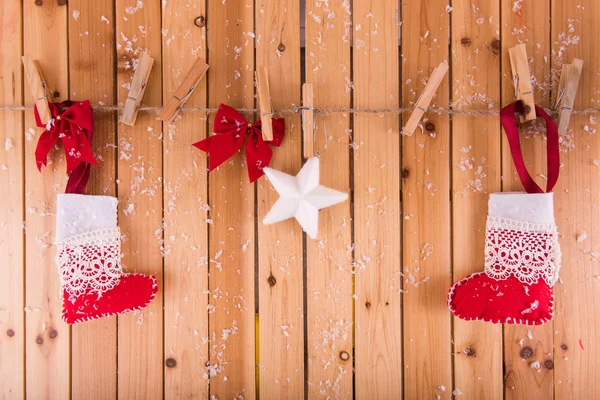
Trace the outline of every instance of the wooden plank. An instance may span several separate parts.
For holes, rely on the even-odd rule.
[[[255,187],[249,181],[244,151],[241,151],[209,175],[210,216],[211,220],[209,252],[211,262],[209,283],[210,291],[210,366],[216,375],[210,378],[210,394],[216,398],[229,399],[237,398],[252,399],[256,397],[255,275]],[[231,2],[209,2],[208,18],[209,44],[209,62],[219,68],[209,70],[209,107],[216,108],[223,103],[235,108],[254,108],[254,102],[254,9],[252,0]],[[215,114],[211,113],[209,120],[209,133],[214,125]],[[253,113],[245,113],[246,120],[253,121]]]
[[[4,143],[4,149],[0,153],[0,184],[3,189],[2,202],[3,206],[0,210],[0,223],[3,233],[0,243],[0,262],[3,267],[0,270],[0,399],[24,398],[24,355],[25,329],[23,308],[24,290],[24,232],[23,228],[24,210],[23,154],[24,150],[23,119],[23,111],[1,111],[0,116],[0,143]],[[0,105],[5,106],[17,106],[23,103],[23,89],[21,65],[22,45],[22,8],[19,2],[14,1],[3,3],[0,7],[0,48]]]
[[[355,398],[375,398],[388,399],[401,397],[403,384],[402,341],[401,251],[400,246],[402,222],[400,203],[400,153],[399,116],[392,114],[377,115],[355,114],[353,144],[354,152],[354,207],[355,245]],[[367,2],[355,0],[353,4],[353,60],[354,108],[398,108],[400,104],[399,91],[398,28],[400,24],[398,2],[390,0],[375,2]]]
[[[122,244],[124,271],[156,275],[158,281],[159,291],[152,303],[145,309],[118,317],[118,397],[124,399],[132,398],[157,399],[163,396],[163,289],[162,278],[163,262],[161,254],[163,249],[162,192],[162,124],[153,113],[139,113],[134,127],[120,124],[118,130],[118,176],[119,222],[122,234],[126,239]],[[155,61],[143,102],[149,106],[159,107],[162,103],[161,76],[161,11],[159,2],[139,2],[135,0],[116,0],[117,65],[118,101],[122,104],[126,100],[133,74],[133,65],[143,50],[148,50]]]
[[[190,144],[206,136],[206,112],[184,112],[173,124],[163,123],[164,140],[164,215],[165,221],[164,336],[164,356],[166,360],[173,359],[177,365],[165,369],[165,398],[208,398],[208,380],[205,375],[208,358],[208,316],[207,312],[208,298],[206,291],[208,287],[207,261],[208,253],[207,222],[207,198],[206,157]],[[198,58],[206,59],[206,30],[195,26],[193,22],[197,15],[206,15],[206,5],[204,1],[178,0],[166,2],[162,10],[163,49],[163,103],[171,98],[188,71]],[[206,107],[206,80],[204,78],[186,103],[192,107]],[[172,365],[169,361],[166,366]]]
[[[264,178],[258,182],[258,206],[259,270],[258,274],[260,341],[259,360],[260,398],[283,398],[300,399],[304,397],[304,356],[303,285],[302,230],[294,219],[267,226],[261,222],[279,196]],[[256,67],[265,66],[269,68],[272,103],[274,109],[291,108],[291,104],[300,104],[300,17],[299,2],[283,2],[276,0],[264,0],[256,3],[255,15],[256,37]],[[301,169],[301,123],[298,115],[285,114],[286,133],[281,147],[275,149],[270,167],[294,175]]]
[[[308,383],[308,398],[313,399],[331,398],[353,399],[353,317],[352,313],[353,275],[352,252],[347,250],[352,247],[351,201],[346,202],[323,210],[319,214],[320,232],[318,240],[307,239],[306,246],[307,285],[306,289],[307,309]],[[343,2],[306,2],[306,83],[312,85],[312,95],[313,107],[350,109],[350,91],[348,85],[351,77],[350,50],[351,16]],[[350,191],[350,114],[330,114],[325,116],[313,113],[313,118],[304,120],[304,144],[305,158],[313,156],[315,152],[320,152],[321,184],[342,191]],[[328,141],[325,152],[325,133]],[[303,105],[309,104],[305,98]]]
[[[423,120],[411,137],[402,137],[402,200],[403,210],[402,241],[404,285],[403,331],[404,353],[404,397],[409,398],[431,398],[448,395],[442,388],[452,389],[451,317],[446,306],[447,293],[451,282],[450,215],[451,210],[448,196],[450,192],[450,128],[448,115],[425,114],[428,121]],[[447,0],[415,1],[402,8],[403,31],[402,40],[402,59],[403,105],[412,106],[424,87],[424,79],[432,74],[432,70],[449,57],[447,44],[449,39]],[[449,78],[443,78],[430,107],[447,107],[449,95]]]
[[[514,101],[514,94],[508,49],[520,43],[526,43],[532,77],[536,77],[533,86],[536,106],[550,107],[549,92],[550,84],[547,80],[550,72],[549,58],[550,54],[550,9],[548,0],[536,2],[521,2],[515,6],[511,3],[502,3],[501,27],[502,69],[501,73],[502,105],[504,106]],[[539,399],[553,398],[553,370],[544,369],[544,361],[553,358],[553,323],[535,327],[508,325],[504,325],[504,370],[505,399]],[[536,129],[529,129],[529,134],[524,134],[522,144],[524,159],[534,179],[544,188],[546,183],[541,176],[546,173],[545,152],[545,135],[531,135]],[[507,141],[502,133],[502,191],[523,191],[523,187],[514,168]],[[530,347],[535,355],[527,360],[522,359],[520,354],[524,347]],[[538,361],[541,367],[537,369],[530,365]],[[543,130],[543,123],[539,122],[539,128]]]
[[[69,371],[69,353],[70,331],[68,326],[62,322],[62,299],[53,246],[55,223],[55,203],[57,194],[64,192],[67,178],[63,149],[52,151],[49,158],[53,161],[39,173],[33,155],[41,129],[36,127],[33,111],[29,109],[25,114],[24,130],[26,135],[25,159],[26,260],[25,293],[26,329],[25,362],[26,367],[25,386],[27,398],[68,398],[70,382]],[[44,2],[40,7],[33,2],[23,2],[23,34],[23,53],[37,60],[50,87],[55,91],[53,101],[61,101],[69,97],[67,51],[67,7],[61,6],[56,2]],[[25,90],[25,104],[32,105],[34,101],[29,90]]]
[[[452,190],[453,280],[457,281],[472,273],[484,271],[485,228],[489,194],[500,191],[500,128],[497,116],[476,116],[454,115],[452,125]],[[498,35],[500,6],[499,1],[480,1],[474,4],[478,11],[474,13],[470,1],[463,0],[453,3],[452,17],[452,65],[453,77],[452,88],[453,104],[456,109],[481,110],[498,109],[500,105],[500,89],[499,82],[500,66],[499,41]],[[482,398],[499,399],[503,398],[502,351],[502,326],[461,320],[454,317],[453,327],[454,351],[454,388],[460,390],[465,398]],[[482,16],[487,19],[485,23],[479,23]]]
[[[90,100],[92,106],[115,104],[114,41],[115,27],[114,22],[106,24],[99,16],[112,16],[114,9],[113,2],[88,2],[81,0],[72,0],[69,4],[70,11],[68,15],[70,96],[74,100]],[[72,369],[72,397],[79,399],[91,399],[95,398],[108,399],[116,397],[117,387],[117,328],[116,317],[100,319],[76,325],[72,327]],[[95,130],[92,146],[99,164],[92,167],[90,179],[86,193],[100,195],[116,195],[116,163],[115,112],[95,112]]]
[[[600,348],[597,335],[600,330],[600,290],[596,252],[600,243],[600,211],[598,201],[600,197],[600,170],[597,165],[600,158],[600,138],[596,133],[597,125],[595,115],[573,115],[563,140],[561,161],[564,165],[555,192],[554,200],[563,261],[559,282],[554,289],[556,300],[554,331],[554,387],[556,399],[571,398],[600,398],[600,367],[598,363]],[[599,28],[597,22],[600,17],[600,8],[598,2],[585,2],[585,13],[573,3],[563,0],[552,3],[552,38],[563,38],[558,41],[553,40],[552,71],[559,71],[562,63],[572,63],[575,56],[584,60],[581,78],[574,105],[575,109],[596,108],[597,104],[594,99],[598,90],[597,72],[600,67],[600,44],[597,39]],[[564,41],[574,35],[580,36],[582,41],[564,46]]]

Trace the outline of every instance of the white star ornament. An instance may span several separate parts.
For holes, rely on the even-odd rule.
[[[311,156],[296,176],[292,176],[270,168],[264,168],[264,173],[280,196],[262,222],[267,225],[286,220],[294,217],[311,239],[315,239],[318,232],[318,210],[343,202],[348,198],[348,194],[325,187],[319,184],[319,159]]]

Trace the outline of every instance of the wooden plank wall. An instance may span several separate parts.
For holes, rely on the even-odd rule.
[[[94,169],[87,193],[118,196],[125,270],[157,275],[161,291],[152,304],[142,311],[69,327],[61,321],[61,300],[54,258],[55,198],[66,186],[64,154],[60,148],[50,153],[50,164],[39,173],[32,158],[39,133],[31,110],[0,110],[0,184],[3,188],[0,217],[0,399],[259,398],[470,398],[551,399],[600,397],[599,368],[600,288],[597,258],[600,251],[600,142],[596,114],[573,115],[568,133],[561,138],[561,177],[554,193],[563,257],[561,279],[556,286],[556,320],[541,327],[502,326],[456,320],[445,307],[449,284],[483,268],[485,221],[489,193],[522,189],[497,117],[428,113],[412,137],[398,135],[409,114],[338,113],[315,116],[314,148],[321,152],[321,184],[349,193],[349,201],[322,211],[318,240],[307,239],[294,220],[266,226],[261,222],[278,196],[265,177],[251,185],[242,151],[209,175],[206,155],[190,145],[211,135],[215,112],[184,110],[171,125],[157,120],[153,111],[141,111],[134,128],[118,123],[118,111],[97,111],[94,151],[100,163]],[[257,106],[254,69],[268,66],[273,108],[288,110],[301,103],[301,84],[312,83],[316,108],[361,109],[412,107],[435,66],[445,59],[451,66],[433,101],[436,107],[496,112],[514,98],[507,48],[526,43],[538,106],[553,106],[561,65],[577,57],[585,61],[575,109],[599,108],[600,5],[592,0],[514,0],[316,1],[299,2],[275,0],[209,1],[177,0],[154,1],[6,0],[0,7],[0,107],[34,104],[19,61],[24,53],[38,60],[49,83],[52,101],[91,99],[93,106],[123,105],[141,52],[146,49],[155,60],[143,104],[158,109],[169,99],[197,58],[205,58],[211,68],[186,105],[216,109],[221,103],[250,110]],[[295,176],[305,161],[301,115],[289,111],[278,115],[286,119],[286,138],[275,151],[271,166]],[[539,184],[545,185],[545,139],[534,124],[522,134],[526,163]],[[246,119],[254,121],[257,113],[245,112]]]
[[[116,96],[116,73],[114,69],[115,55],[115,24],[107,24],[95,16],[102,15],[112,19],[114,12],[114,4],[107,2],[92,3],[81,1],[70,1],[71,18],[69,24],[69,75],[70,99],[89,99],[92,105],[115,104]],[[71,394],[73,398],[110,398],[117,391],[117,318],[108,318],[74,326],[71,330],[71,369],[72,373]],[[95,113],[94,143],[102,145],[93,147],[100,164],[93,167],[87,193],[101,195],[116,195],[116,127],[117,113],[113,112]],[[79,14],[77,20],[72,16],[76,9]],[[97,374],[104,369],[105,373]],[[114,79],[106,79],[107,75]]]

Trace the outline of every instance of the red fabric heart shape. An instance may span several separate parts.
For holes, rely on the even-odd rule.
[[[142,274],[123,274],[119,279],[119,283],[113,288],[101,294],[95,293],[88,293],[84,295],[77,296],[71,296],[64,290],[63,313],[62,318],[66,323],[73,324],[141,309],[148,305],[156,295],[158,288],[156,277]]]
[[[496,280],[490,277],[484,272],[478,272],[470,275],[454,284],[449,291],[448,300],[448,307],[458,317],[465,320],[475,320],[498,323],[536,325],[544,324],[552,319],[554,304],[553,289],[541,278],[537,283],[529,284],[521,282],[512,275],[504,280]]]

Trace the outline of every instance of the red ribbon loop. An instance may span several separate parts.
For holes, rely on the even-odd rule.
[[[91,103],[87,100],[82,102],[67,101],[60,103],[48,103],[53,119],[45,125],[41,120],[37,108],[33,107],[37,126],[45,128],[39,139],[35,152],[37,167],[41,171],[42,166],[47,166],[47,155],[60,138],[62,139],[67,165],[67,173],[71,174],[67,184],[66,193],[83,193],[90,175],[90,164],[97,164],[93,154],[91,146],[94,130],[94,118]],[[65,111],[60,113],[65,107]]]
[[[261,120],[251,124],[234,108],[221,104],[217,112],[214,123],[214,135],[193,144],[197,148],[210,154],[208,171],[213,171],[240,150],[246,140],[245,152],[250,182],[254,182],[264,174],[263,169],[269,165],[272,157],[271,145],[279,147],[284,137],[285,131],[285,120],[281,118],[272,118],[273,134],[273,141],[267,143],[262,139]]]
[[[523,112],[523,105],[520,100],[501,109],[500,116],[503,127],[508,140],[514,164],[523,185],[527,193],[544,193],[530,175],[524,162],[521,148],[521,144],[516,120],[515,112]],[[547,144],[547,172],[548,174],[546,192],[548,193],[552,191],[558,179],[560,167],[559,142],[559,138],[557,126],[547,113],[540,107],[536,106],[536,114],[545,120],[546,124]]]

